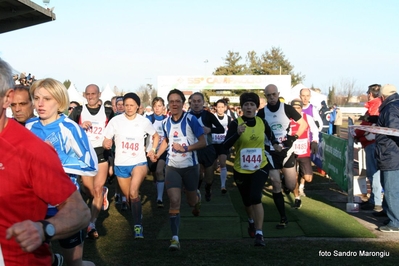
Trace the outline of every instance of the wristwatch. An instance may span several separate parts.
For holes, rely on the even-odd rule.
[[[49,243],[51,239],[55,234],[55,227],[49,222],[45,220],[41,220],[37,222],[40,222],[42,224],[43,228],[44,236],[45,236],[45,240],[42,242],[46,242]]]

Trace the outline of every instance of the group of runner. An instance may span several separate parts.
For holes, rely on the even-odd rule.
[[[248,234],[255,239],[255,246],[264,246],[262,229],[263,219],[263,208],[261,204],[262,189],[269,175],[273,186],[273,198],[281,219],[276,228],[281,229],[287,227],[288,219],[286,215],[282,190],[293,191],[296,198],[294,208],[301,208],[300,196],[304,194],[304,181],[311,181],[312,173],[310,158],[310,147],[314,153],[318,137],[311,114],[305,115],[304,110],[311,109],[309,101],[298,99],[292,101],[291,105],[280,102],[278,88],[272,84],[265,87],[266,102],[254,93],[245,93],[240,96],[241,117],[233,118],[227,114],[229,102],[222,98],[215,103],[216,114],[204,110],[205,96],[197,91],[188,98],[189,110],[184,110],[186,98],[180,90],[170,90],[167,99],[169,112],[165,115],[165,100],[159,97],[154,98],[152,102],[153,114],[144,117],[138,113],[141,103],[140,97],[132,92],[111,100],[112,108],[99,103],[101,93],[97,85],[91,84],[85,88],[86,105],[71,102],[69,106],[65,87],[56,80],[46,79],[38,82],[30,89],[39,118],[32,118],[33,111],[25,116],[30,119],[26,126],[41,138],[54,146],[72,181],[78,186],[77,175],[81,175],[82,191],[91,199],[91,217],[87,232],[80,233],[79,241],[74,248],[81,245],[81,250],[72,257],[65,252],[66,259],[70,261],[76,256],[81,260],[84,235],[93,239],[99,238],[95,223],[100,211],[108,208],[108,188],[104,186],[111,173],[117,177],[120,196],[125,199],[125,207],[131,210],[133,217],[135,238],[143,238],[142,209],[139,189],[149,170],[153,174],[157,189],[157,206],[163,208],[164,188],[170,200],[169,212],[172,236],[170,250],[180,250],[179,236],[181,195],[183,187],[194,216],[199,216],[201,205],[200,185],[205,182],[205,199],[210,202],[215,169],[220,171],[220,193],[226,194],[227,167],[226,161],[233,146],[235,151],[234,178],[247,211],[249,224]],[[69,169],[70,160],[76,160],[76,169]],[[62,114],[69,107],[69,117]],[[305,180],[298,183],[298,174]],[[307,89],[303,89],[304,95],[311,92]],[[14,102],[14,112],[15,107],[23,104]],[[311,135],[308,124],[313,129]],[[299,170],[295,167],[298,160]]]

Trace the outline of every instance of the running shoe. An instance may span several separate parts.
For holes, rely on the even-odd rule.
[[[123,203],[122,202],[121,197],[119,193],[115,193],[114,197],[115,203],[115,205],[119,205]]]
[[[255,236],[256,231],[254,223],[248,222],[248,233],[251,238],[254,238]]]
[[[281,218],[280,223],[276,225],[276,229],[285,229],[287,227],[288,221],[286,217],[282,217],[284,218]]]
[[[134,227],[135,239],[142,239],[144,238],[143,233],[143,227],[140,225],[135,225]]]
[[[205,186],[205,198],[208,203],[211,199],[211,185],[207,184]]]
[[[295,201],[293,207],[293,208],[298,209],[300,209],[302,205],[302,203],[300,199],[295,199]]]
[[[171,241],[170,239],[170,243],[171,243],[169,247],[169,251],[175,251],[180,250],[180,244],[178,240],[176,240],[172,239]]]
[[[299,193],[301,197],[306,197],[306,194],[304,192],[304,188],[299,188]]]
[[[98,231],[97,231],[95,227],[91,227],[89,226],[87,230],[87,234],[86,238],[88,238],[94,240],[98,239],[99,237]]]
[[[264,236],[260,234],[256,234],[254,242],[254,246],[265,246],[265,242],[263,237]]]
[[[62,255],[57,253],[55,253],[53,257],[54,258],[54,262],[53,260],[52,266],[62,266],[63,264],[64,259]]]
[[[193,211],[192,209],[192,214],[195,216],[199,216],[201,207],[201,194],[199,189],[197,189],[198,202],[195,205]]]
[[[379,227],[379,230],[382,232],[397,233],[399,232],[399,228],[397,227],[390,226],[389,224],[384,226]]]
[[[103,203],[102,210],[107,210],[109,207],[109,202],[107,197],[108,195],[108,191],[109,191],[107,187],[105,186],[103,186]]]
[[[122,201],[121,210],[125,211],[128,210],[128,206],[126,200],[124,201]]]
[[[163,208],[164,206],[163,202],[161,200],[157,200],[157,207],[159,208]]]

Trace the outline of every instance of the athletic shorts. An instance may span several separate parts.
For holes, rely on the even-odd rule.
[[[87,232],[87,228],[86,228],[79,231],[71,236],[64,239],[60,239],[58,240],[61,247],[67,249],[71,249],[79,245],[84,242],[84,240],[86,237]],[[45,219],[47,219],[54,216],[55,214],[53,215],[46,215]]]
[[[313,175],[313,171],[311,163],[311,161],[310,157],[298,157],[296,160],[297,163],[299,176],[309,175]]]
[[[222,155],[226,155],[226,157],[229,153],[229,150],[224,148],[223,144],[213,144],[217,156]]]
[[[198,187],[199,179],[199,165],[192,166],[184,168],[177,168],[166,165],[165,170],[165,189],[176,188],[181,188],[184,186],[186,190],[190,192],[192,191],[196,191]]]
[[[292,148],[290,149],[285,149],[280,152],[272,151],[271,151],[266,154],[267,158],[270,163],[271,169],[275,169],[290,168],[294,167],[296,162],[296,157],[294,153]]]
[[[198,162],[206,168],[207,168],[213,165],[217,157],[215,149],[213,145],[209,145],[204,148],[197,151]]]
[[[106,150],[102,147],[98,147],[94,148],[97,155],[99,165],[101,163],[109,162],[108,161],[109,153],[111,152],[110,150]]]
[[[79,245],[84,242],[84,240],[86,237],[87,230],[85,229],[80,230],[80,231],[69,237],[64,239],[60,239],[59,242],[60,246],[65,249],[71,249]]]
[[[158,158],[157,162],[152,162],[148,156],[147,158],[147,162],[150,172],[153,173],[156,171],[157,165],[159,160],[161,160],[166,161],[167,155],[167,151],[166,151]]]
[[[116,176],[122,178],[130,178],[133,170],[136,166],[141,166],[146,165],[147,167],[147,162],[143,162],[135,165],[127,166],[116,166],[114,167],[114,171]]]

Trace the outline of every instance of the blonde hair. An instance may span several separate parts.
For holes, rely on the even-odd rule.
[[[59,105],[58,112],[61,113],[65,112],[68,109],[69,105],[69,97],[67,89],[62,83],[54,79],[50,78],[45,78],[47,79],[43,79],[35,81],[32,85],[30,89],[30,93],[32,97],[33,98],[34,98],[34,94],[37,88],[42,88],[46,89],[57,102]]]

